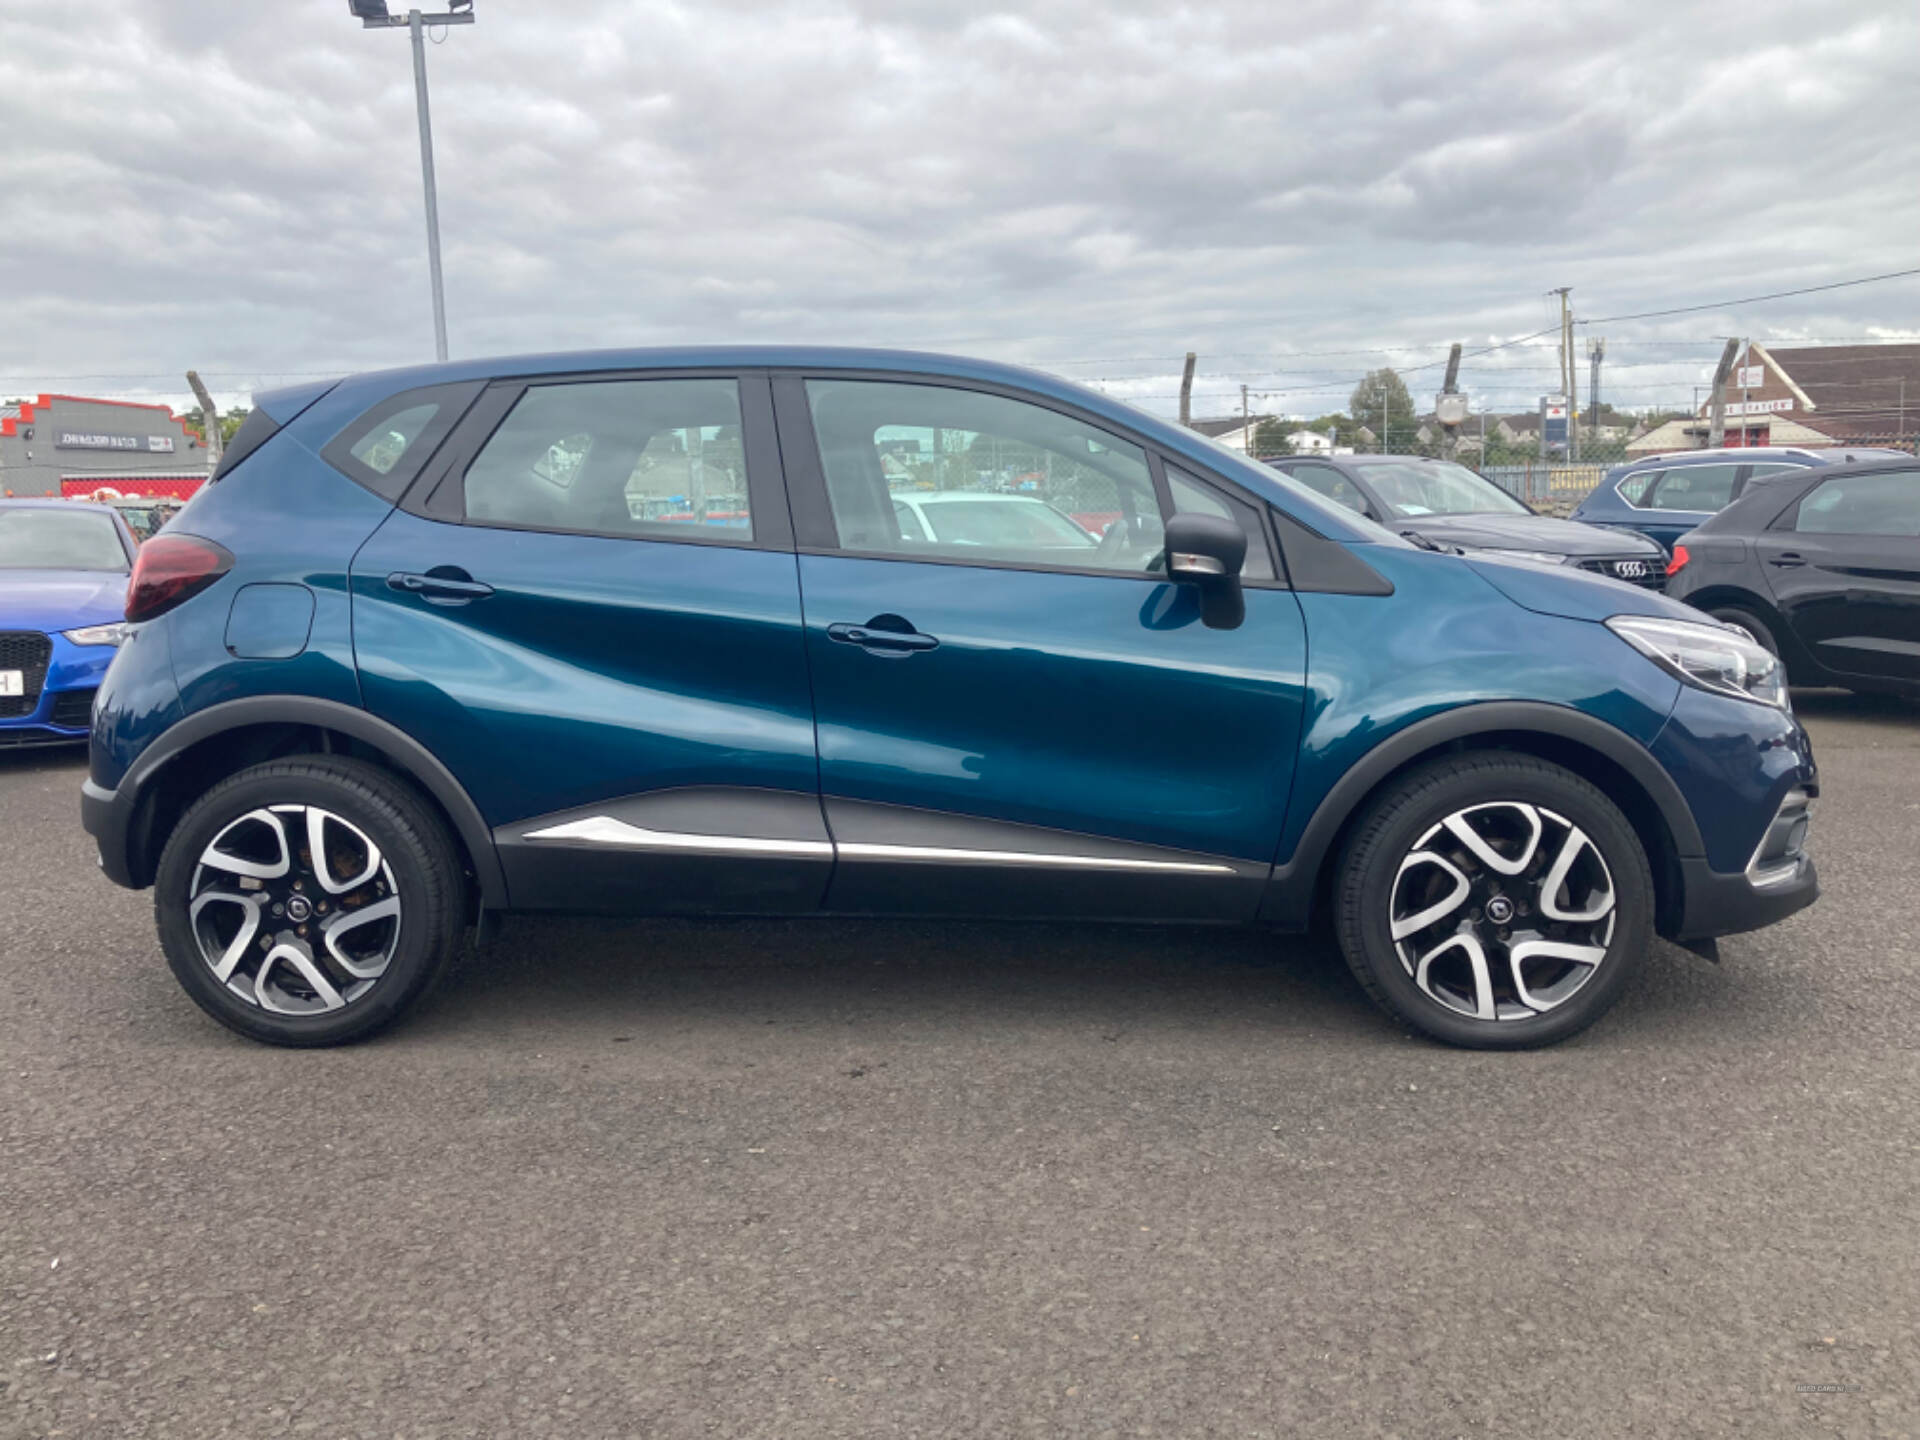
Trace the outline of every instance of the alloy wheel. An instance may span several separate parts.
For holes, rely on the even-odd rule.
[[[189,923],[201,957],[217,981],[242,1000],[279,1015],[316,1015],[339,1011],[365,996],[385,973],[398,948],[403,908],[390,864],[366,832],[329,810],[302,804],[276,804],[246,812],[223,827],[201,852],[190,882]]]
[[[1524,802],[1503,800],[1472,805],[1452,813],[1426,831],[1401,861],[1389,897],[1390,935],[1402,966],[1419,990],[1446,1009],[1475,1020],[1499,1022],[1534,1019],[1566,1003],[1591,980],[1607,957],[1617,916],[1614,880],[1599,849],[1583,830],[1553,810]]]

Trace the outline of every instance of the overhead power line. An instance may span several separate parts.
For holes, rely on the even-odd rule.
[[[1581,324],[1589,325],[1700,312],[1799,296],[1920,275],[1920,267],[1844,281],[1710,303],[1580,320]]]

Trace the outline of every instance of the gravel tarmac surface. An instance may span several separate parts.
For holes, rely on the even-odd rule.
[[[1799,698],[1823,772],[1814,832],[1825,898],[1775,929],[1726,941],[1717,967],[1664,944],[1608,1020],[1550,1052],[1463,1054],[1405,1036],[1371,1007],[1326,945],[1202,930],[975,924],[513,921],[401,1030],[351,1050],[278,1052],[229,1036],[181,995],[156,949],[149,897],[108,885],[77,822],[79,757],[0,753],[0,1436],[263,1436],[1916,1436],[1920,1415],[1920,706],[1812,692]]]

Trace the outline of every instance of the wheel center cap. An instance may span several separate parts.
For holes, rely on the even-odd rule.
[[[297,922],[302,922],[308,919],[311,913],[310,902],[304,897],[295,895],[288,900],[286,907],[286,912],[289,918]]]
[[[1486,903],[1486,914],[1488,919],[1496,925],[1505,925],[1513,919],[1515,912],[1514,903],[1505,895],[1495,895]]]

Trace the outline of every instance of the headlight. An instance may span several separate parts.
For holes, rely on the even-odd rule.
[[[1564,554],[1523,550],[1491,549],[1462,547],[1461,552],[1466,558],[1525,561],[1538,564],[1559,565],[1564,564],[1567,558]]]
[[[1605,622],[1609,629],[1678,678],[1698,688],[1781,709],[1790,709],[1785,672],[1778,659],[1763,647],[1738,632],[1718,624],[1638,616],[1614,616]]]
[[[63,632],[65,638],[76,645],[87,646],[119,646],[125,638],[129,627],[124,622],[113,622],[104,624],[80,628]]]

